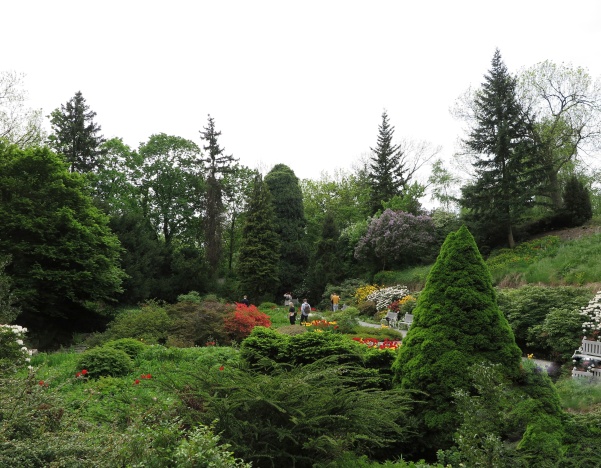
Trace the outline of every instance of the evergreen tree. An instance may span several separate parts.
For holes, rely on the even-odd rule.
[[[452,393],[457,390],[469,390],[470,385],[467,370],[471,365],[485,361],[500,364],[506,376],[514,379],[519,373],[521,352],[515,343],[514,336],[507,321],[498,307],[490,274],[469,231],[464,226],[457,231],[449,234],[442,247],[437,260],[430,272],[414,312],[414,320],[393,367],[396,382],[404,389],[425,392],[413,411],[421,426],[419,431],[422,454],[434,448],[443,449],[448,448],[452,441],[452,435],[460,422],[453,400]]]
[[[336,225],[334,216],[331,212],[327,212],[323,222],[321,236],[318,242],[316,252],[311,265],[309,276],[309,294],[311,301],[317,304],[328,284],[337,284],[344,275],[342,257],[340,253],[338,242],[339,240],[339,231]]]
[[[298,179],[292,170],[284,164],[278,164],[266,175],[265,180],[271,194],[275,217],[275,227],[280,239],[280,256],[279,267],[280,289],[282,293],[295,290],[301,285],[308,265],[309,256],[308,249],[305,239],[306,222],[303,203],[303,196]]]
[[[474,164],[477,180],[462,189],[462,206],[470,210],[471,214],[485,229],[498,231],[501,227],[506,234],[508,245],[514,248],[513,228],[527,207],[532,205],[536,188],[542,179],[543,173],[535,163],[534,146],[531,137],[531,129],[525,114],[516,97],[516,83],[514,78],[510,76],[497,48],[492,61],[492,66],[474,101],[475,113],[475,126],[471,131],[468,139],[464,142],[468,149],[478,155]]]
[[[570,226],[580,226],[592,218],[593,213],[590,193],[579,178],[574,175],[567,180],[563,195],[563,211]]]
[[[215,130],[214,120],[209,114],[207,125],[201,133],[201,138],[208,143],[203,148],[207,153],[207,158],[203,161],[206,163],[207,179],[206,184],[204,230],[206,248],[205,253],[212,275],[216,275],[222,254],[222,239],[224,216],[223,191],[222,177],[231,171],[236,159],[231,155],[226,155],[224,148],[219,147],[218,138],[222,133]]]
[[[103,151],[101,145],[105,140],[100,133],[101,127],[93,120],[96,115],[95,111],[91,111],[80,91],[65,104],[55,110],[49,115],[53,134],[49,136],[49,144],[56,152],[64,156],[70,167],[70,171],[84,173],[94,171],[100,164]]]
[[[379,130],[376,147],[371,149],[373,153],[370,166],[371,185],[370,202],[370,207],[372,215],[382,208],[382,202],[390,200],[393,196],[401,194],[399,188],[403,183],[402,176],[402,168],[400,164],[400,147],[392,142],[394,134],[394,127],[390,125],[388,116],[385,110],[382,115],[382,122],[379,126]]]
[[[248,295],[251,301],[258,302],[265,299],[273,300],[279,280],[278,276],[279,254],[280,249],[279,238],[275,229],[275,217],[270,193],[267,185],[259,174],[254,181],[253,191],[250,199],[241,241],[237,271],[240,282],[240,287],[244,294]]]

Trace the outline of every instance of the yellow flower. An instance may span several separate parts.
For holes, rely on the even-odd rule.
[[[528,359],[532,359],[534,358],[534,354],[528,354],[527,357]]]

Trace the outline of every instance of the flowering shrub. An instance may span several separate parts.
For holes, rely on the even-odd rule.
[[[382,269],[391,264],[410,265],[417,264],[430,253],[436,242],[434,221],[428,216],[422,215],[417,216],[401,211],[393,211],[387,208],[379,218],[373,218],[370,222],[367,232],[356,245],[354,255],[357,260],[369,260],[375,258],[381,262]]]
[[[393,340],[386,338],[382,341],[380,341],[376,338],[366,338],[354,337],[353,340],[366,345],[371,348],[384,350],[385,349],[390,349],[394,350],[401,346],[401,342],[398,340]]]
[[[15,371],[30,360],[31,351],[24,346],[23,339],[27,329],[17,325],[0,325],[0,372]]]
[[[224,327],[226,332],[232,339],[241,340],[249,336],[253,329],[257,326],[270,327],[271,323],[269,316],[258,310],[256,306],[252,305],[248,306],[237,302],[235,310],[224,318]]]
[[[382,286],[374,285],[366,285],[360,287],[356,289],[354,296],[357,304],[361,304],[361,303],[366,301],[368,296],[373,293],[379,290]]]
[[[409,291],[406,286],[397,285],[392,287],[383,288],[373,292],[367,296],[366,300],[375,302],[377,311],[388,309],[391,304],[395,301],[400,300],[409,295]]]
[[[588,305],[581,308],[580,314],[586,317],[586,321],[583,322],[582,327],[583,333],[587,339],[601,341],[600,333],[601,329],[601,292],[600,290],[588,304]]]

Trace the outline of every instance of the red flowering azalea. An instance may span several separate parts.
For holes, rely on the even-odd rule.
[[[230,337],[237,340],[241,340],[247,337],[252,331],[254,327],[258,326],[271,327],[271,322],[269,316],[258,310],[256,306],[252,305],[248,306],[244,304],[236,304],[236,310],[229,314],[224,319],[224,328]]]

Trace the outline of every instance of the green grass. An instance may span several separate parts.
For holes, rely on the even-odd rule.
[[[556,386],[564,409],[578,412],[583,411],[589,411],[594,407],[601,407],[601,382],[591,381],[584,379],[577,379],[567,378],[557,382]]]

